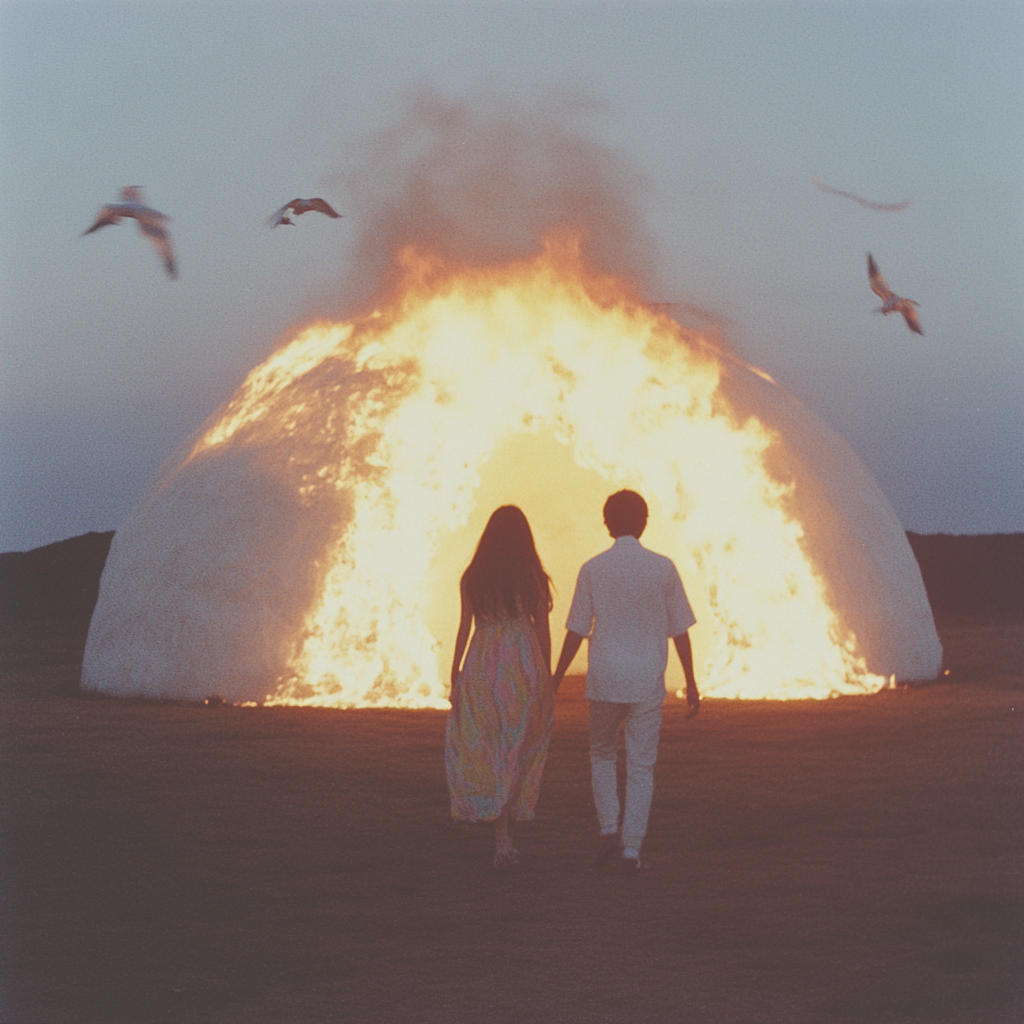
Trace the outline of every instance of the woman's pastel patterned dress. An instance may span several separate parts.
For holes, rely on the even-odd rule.
[[[554,697],[536,633],[528,617],[475,620],[474,629],[458,683],[457,699],[446,724],[446,764],[453,819],[473,821],[495,819],[507,803],[512,820],[527,820],[533,817],[548,749],[553,717]]]

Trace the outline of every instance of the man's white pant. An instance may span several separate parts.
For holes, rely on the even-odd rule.
[[[606,834],[618,831],[620,822],[620,806],[617,781],[617,753],[619,728],[625,721],[626,775],[625,811],[621,824],[621,841],[624,848],[639,849],[646,832],[653,792],[653,770],[657,755],[663,699],[659,696],[656,700],[639,703],[618,703],[590,700],[589,706],[590,754],[594,797],[601,833]]]

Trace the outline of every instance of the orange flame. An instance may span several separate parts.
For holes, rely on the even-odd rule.
[[[399,254],[404,277],[392,304],[352,323],[312,325],[251,373],[222,416],[196,443],[187,461],[202,459],[226,444],[258,447],[280,436],[292,437],[291,473],[302,502],[336,505],[337,530],[320,557],[319,597],[309,610],[287,667],[267,703],[339,706],[446,707],[447,671],[457,619],[457,585],[487,516],[501,502],[519,503],[532,522],[540,551],[558,589],[552,629],[558,636],[579,564],[611,543],[601,526],[601,507],[608,492],[629,485],[645,495],[653,511],[644,543],[676,560],[699,618],[693,636],[699,682],[707,695],[748,698],[803,698],[878,691],[888,680],[868,672],[856,639],[828,603],[828,589],[802,546],[803,528],[790,512],[792,483],[780,483],[768,469],[770,451],[784,442],[756,418],[737,415],[719,390],[724,360],[697,334],[637,299],[623,281],[584,268],[577,239],[556,234],[534,258],[494,267],[454,268],[411,248]]]

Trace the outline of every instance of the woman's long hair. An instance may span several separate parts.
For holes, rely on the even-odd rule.
[[[552,605],[549,577],[543,567],[536,550],[531,529],[525,515],[516,505],[505,505],[495,510],[484,529],[472,560],[462,577],[462,584],[476,616],[483,618],[515,617],[523,614],[531,616],[550,612]]]

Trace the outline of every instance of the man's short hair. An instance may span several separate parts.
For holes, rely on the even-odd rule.
[[[605,503],[603,512],[605,523],[611,535],[616,538],[628,535],[639,538],[645,528],[648,517],[648,507],[643,497],[633,490],[622,490],[610,496]]]

